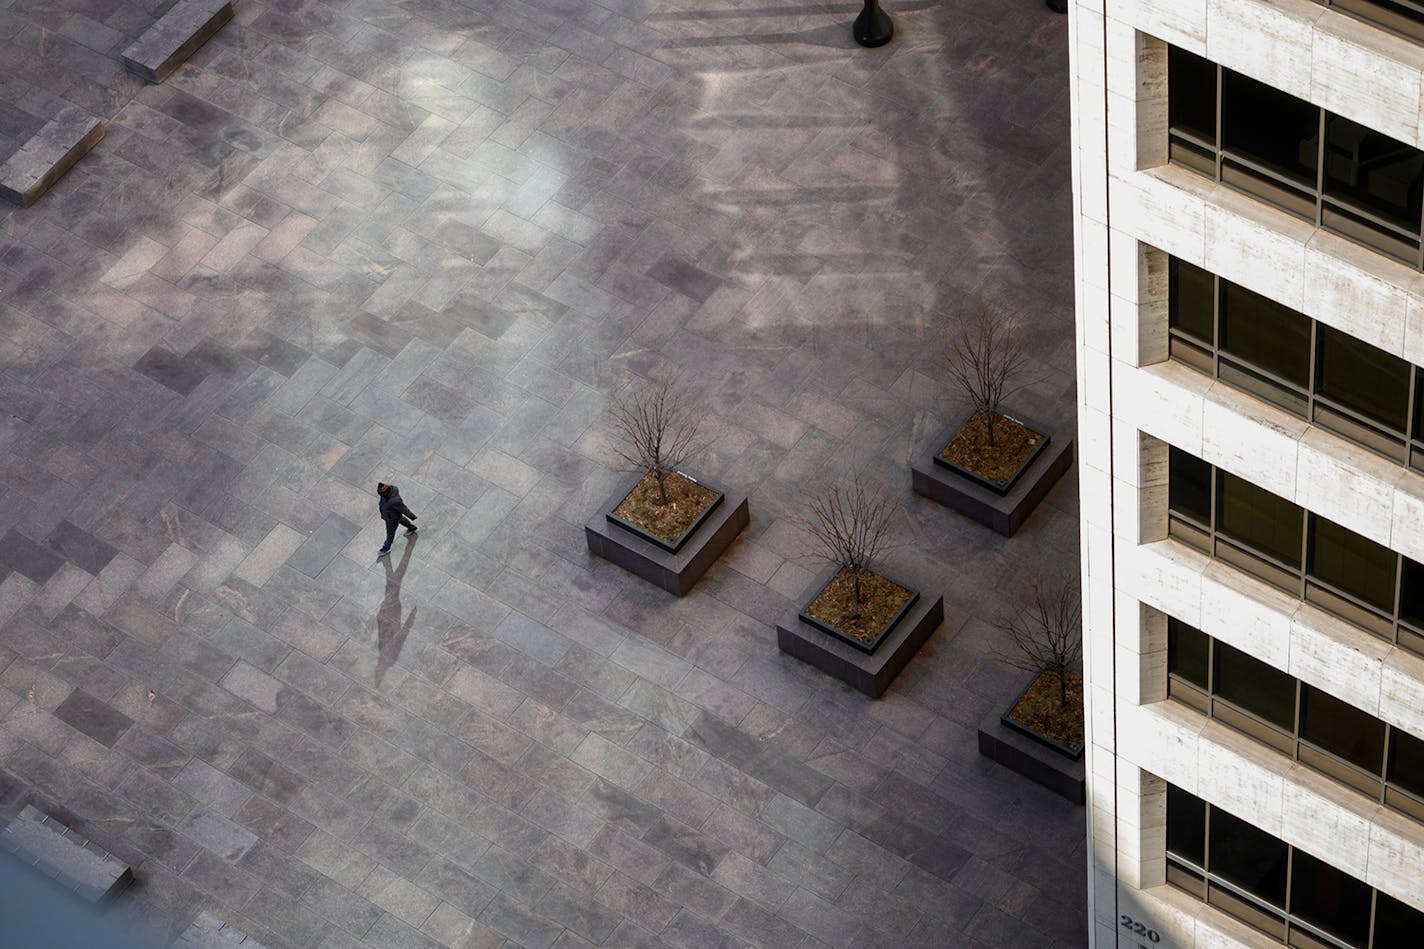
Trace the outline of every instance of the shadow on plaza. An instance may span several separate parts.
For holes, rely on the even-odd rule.
[[[759,17],[792,16],[806,16],[808,11],[806,7],[801,5],[763,8],[736,8],[696,11],[683,11],[663,13],[648,13],[644,19],[650,21],[699,20],[722,18],[731,19],[743,19]],[[928,0],[912,3],[894,3],[894,12],[905,13],[931,9],[941,6],[940,3]],[[844,6],[847,13],[848,23],[859,11],[848,2]]]
[[[385,674],[398,659],[416,618],[418,607],[412,607],[407,615],[402,617],[401,589],[405,575],[418,540],[418,535],[408,537],[398,568],[392,566],[390,554],[381,559],[385,574],[385,589],[383,599],[378,609],[376,620],[378,657],[374,677],[374,685],[379,687]]]

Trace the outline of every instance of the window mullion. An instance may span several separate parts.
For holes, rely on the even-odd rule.
[[[1404,556],[1396,551],[1395,555],[1396,565],[1396,572],[1394,586],[1394,606],[1391,617],[1394,642],[1398,643],[1399,633],[1399,624],[1403,608],[1404,585],[1403,580],[1403,568]]]
[[[1214,151],[1215,163],[1215,180],[1218,182],[1222,181],[1223,152],[1223,90],[1224,86],[1223,75],[1223,67],[1218,63],[1216,67],[1215,100],[1215,147]]]
[[[1326,161],[1326,112],[1322,107],[1319,111],[1318,128],[1317,175],[1315,193],[1315,224],[1320,227],[1323,223],[1323,205],[1324,181]]]

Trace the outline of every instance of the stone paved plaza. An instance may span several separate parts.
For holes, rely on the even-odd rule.
[[[30,804],[71,823],[134,866],[137,881],[119,908],[173,938],[204,912],[268,946],[1077,947],[1085,943],[1083,811],[978,756],[975,725],[1010,699],[1024,676],[993,659],[995,613],[1020,601],[1035,569],[1077,568],[1076,480],[1070,473],[1012,541],[910,494],[907,465],[961,414],[935,364],[942,321],[973,293],[1018,305],[1033,323],[1034,382],[1010,406],[1071,435],[1074,407],[1066,22],[1035,0],[894,2],[895,41],[872,51],[850,41],[856,0],[236,0],[236,19],[161,85],[125,74],[118,55],[167,7],[166,0],[0,0],[0,158],[71,104],[106,120],[107,137],[32,208],[0,210],[0,823]],[[888,572],[945,597],[946,621],[884,698],[875,702],[776,652],[773,621],[800,598],[817,569],[794,522],[803,489],[854,469],[893,492],[902,509]],[[623,480],[610,447],[609,398],[674,369],[709,410],[696,472],[751,499],[750,528],[682,601],[588,555],[581,527]],[[424,530],[377,563],[376,480],[397,482]]]

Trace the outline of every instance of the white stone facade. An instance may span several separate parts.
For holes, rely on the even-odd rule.
[[[1167,536],[1166,447],[1171,444],[1415,560],[1424,560],[1424,476],[1167,358],[1167,255],[1174,255],[1417,365],[1424,365],[1424,273],[1167,162],[1167,46],[1175,45],[1417,147],[1424,147],[1424,46],[1306,0],[1076,0],[1070,13],[1076,238],[1080,488],[1082,515],[1092,937],[1093,946],[1277,946],[1281,944],[1165,883],[1165,780],[1179,786],[1417,908],[1424,909],[1424,825],[1177,702],[1166,701],[1166,613],[1416,736],[1424,737],[1424,660]],[[1149,926],[1160,941],[1129,932],[1124,919]]]

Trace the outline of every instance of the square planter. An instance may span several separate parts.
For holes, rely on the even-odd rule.
[[[999,415],[1003,418],[1021,425],[1041,437],[1027,457],[1023,460],[1013,474],[1001,481],[990,480],[963,466],[942,456],[943,447],[955,438],[969,423],[975,416],[971,414],[931,457],[932,462],[969,480],[1000,496],[1006,495],[1051,442],[1052,436],[1039,427],[1010,415]]]
[[[877,642],[873,652],[807,622],[800,610],[790,611],[776,627],[778,648],[873,698],[879,697],[943,620],[943,597],[917,596]],[[818,579],[807,602],[828,583],[832,575],[828,573]]]
[[[860,651],[869,654],[873,653],[906,614],[919,601],[919,593],[891,578],[883,577],[908,591],[910,595],[900,609],[890,618],[873,639],[865,642],[843,632],[835,627],[812,616],[803,608],[797,615],[801,621],[810,625]],[[837,575],[833,571],[826,580],[808,600],[808,604],[813,603]]]
[[[1067,746],[1041,735],[1009,719],[1008,713],[991,713],[983,719],[978,730],[978,745],[981,754],[1077,804],[1085,802],[1084,764],[1081,745]],[[1012,711],[1037,676],[1031,678],[1008,706]]]
[[[962,513],[1005,536],[1012,536],[1074,460],[1072,438],[1055,438],[1042,426],[1023,419],[1015,419],[1030,428],[1048,434],[1005,493],[1000,493],[984,480],[943,462],[937,453],[949,439],[939,441],[927,460],[912,462],[912,489],[919,494]]]
[[[680,597],[685,595],[749,522],[748,497],[719,494],[719,499],[685,534],[675,551],[668,550],[666,542],[656,543],[645,532],[634,529],[611,514],[637,482],[641,475],[630,480],[585,526],[587,545],[591,552]]]
[[[681,534],[668,541],[618,516],[613,510],[626,498],[629,492],[625,492],[623,496],[614,501],[606,511],[605,516],[609,523],[616,525],[671,554],[676,554],[696,531],[716,510],[726,496],[721,492],[714,492],[714,499]],[[677,475],[708,490],[714,490],[679,470]],[[638,483],[635,479],[634,486]]]

